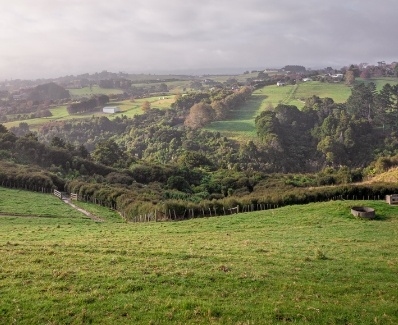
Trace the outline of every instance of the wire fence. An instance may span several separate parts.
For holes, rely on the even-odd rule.
[[[70,195],[75,197],[77,200],[92,203],[103,206],[116,211],[121,215],[124,220],[132,222],[149,222],[172,221],[178,221],[197,218],[231,215],[241,213],[270,210],[289,205],[330,201],[345,200],[352,200],[356,201],[361,200],[384,200],[386,196],[376,195],[341,195],[333,196],[323,200],[317,200],[298,203],[289,203],[289,201],[276,203],[263,202],[259,202],[255,204],[239,204],[233,207],[229,207],[223,206],[218,203],[208,207],[190,209],[188,208],[183,211],[176,209],[163,209],[159,208],[147,213],[133,214],[127,210],[121,209],[117,209],[117,205],[115,201],[102,200],[91,196],[81,196],[75,193],[71,193]]]

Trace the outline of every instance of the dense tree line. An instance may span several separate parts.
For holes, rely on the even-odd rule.
[[[50,143],[53,137],[58,137],[77,146],[83,145],[90,151],[94,151],[96,143],[123,134],[131,121],[124,116],[119,116],[112,120],[105,116],[101,117],[95,117],[85,120],[81,119],[77,120],[55,121],[47,123],[40,128],[38,132],[38,136],[39,140],[46,143]]]
[[[44,84],[40,85],[39,85],[29,92],[28,97],[29,100],[38,101],[52,100],[69,99],[70,97],[69,91],[53,82],[52,82]]]
[[[128,90],[131,88],[132,82],[133,81],[123,78],[120,78],[116,79],[104,79],[100,80],[98,84],[100,88],[117,89],[121,89]]]
[[[211,122],[217,120],[222,120],[228,117],[230,112],[238,108],[251,96],[252,90],[250,87],[241,87],[240,89],[229,93],[224,91],[219,91],[211,96],[211,94],[207,97],[201,99],[197,97],[189,98],[192,100],[187,102],[185,98],[180,100],[177,106],[190,105],[189,113],[185,120],[185,125],[192,129],[199,129]]]
[[[67,110],[69,114],[73,114],[90,112],[95,111],[102,107],[104,105],[109,102],[109,97],[105,95],[96,95],[88,99],[84,99],[79,102],[72,103],[67,106]]]
[[[396,143],[398,120],[397,93],[398,87],[386,84],[380,92],[376,92],[374,84],[370,83],[366,85],[361,83],[352,86],[352,93],[345,104],[336,104],[329,98],[322,99],[316,96],[309,98],[306,102],[304,109],[300,111],[294,106],[280,104],[276,108],[262,112],[256,119],[257,132],[263,143],[258,148],[268,155],[267,163],[277,170],[277,165],[281,166],[280,171],[316,171],[326,166],[348,166],[352,168],[366,166],[382,152],[389,155],[397,154],[393,144]]]

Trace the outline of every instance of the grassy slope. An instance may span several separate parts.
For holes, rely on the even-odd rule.
[[[228,120],[214,122],[205,129],[217,132],[221,132],[224,135],[233,137],[239,140],[243,140],[254,139],[256,134],[254,119],[262,110],[268,106],[276,106],[280,104],[294,105],[301,109],[303,108],[305,99],[315,95],[323,98],[327,97],[332,98],[335,102],[340,103],[345,102],[351,93],[351,89],[343,83],[330,83],[314,81],[310,82],[302,82],[296,85],[288,85],[283,87],[279,87],[275,85],[267,86],[255,91],[253,98],[246,103],[241,109],[234,112]],[[380,90],[386,83],[397,84],[398,78],[380,78],[378,79],[370,79],[365,82],[375,82],[377,89]],[[357,82],[364,82],[362,79],[358,79]]]
[[[388,83],[391,85],[395,85],[398,84],[398,80],[397,78],[389,77],[383,77],[379,78],[365,79],[358,78],[357,77],[356,82],[362,82],[367,83],[371,82],[375,83],[376,87],[376,88],[379,92],[387,82]]]
[[[130,117],[144,113],[141,108],[144,101],[149,101],[152,108],[156,108],[165,109],[169,108],[174,101],[174,95],[168,95],[170,96],[154,97],[137,99],[132,102],[131,100],[127,100],[116,102],[110,102],[108,106],[119,106],[121,110],[121,113],[109,114],[103,113],[102,111],[92,112],[81,114],[69,115],[66,106],[60,106],[50,109],[52,116],[47,118],[39,118],[15,121],[2,124],[8,128],[18,126],[20,122],[25,122],[29,125],[30,129],[34,131],[40,128],[40,126],[51,121],[62,121],[76,119],[85,119],[90,118],[93,116],[106,116],[111,119],[122,114]]]
[[[103,94],[108,95],[115,94],[122,94],[124,90],[118,89],[110,89],[102,88],[96,85],[95,85],[90,88],[91,87],[87,87],[75,89],[68,89],[72,98],[88,97],[88,98],[92,96],[92,95]]]
[[[338,103],[345,102],[350,94],[350,88],[341,83],[324,83],[314,81],[310,82],[303,82],[293,86],[278,87],[275,85],[265,87],[254,92],[253,96],[241,109],[234,111],[227,120],[214,122],[207,127],[207,130],[219,132],[226,136],[230,136],[240,140],[254,139],[256,135],[254,120],[257,115],[265,108],[272,105],[274,107],[281,103],[283,104],[294,105],[301,109],[304,105],[304,100],[309,97],[316,95],[322,98],[327,97],[333,98]],[[41,125],[53,120],[78,119],[105,115],[113,119],[118,114],[105,114],[101,112],[82,114],[70,116],[66,110],[66,106],[60,106],[55,108],[51,109],[53,116],[49,118],[28,119],[28,120],[3,123],[7,128],[18,126],[20,122],[25,122],[29,124],[32,130],[37,130]],[[142,113],[141,107],[143,102],[148,100],[153,108],[169,108],[174,99],[174,95],[162,97],[154,97],[142,99],[138,99],[133,102],[129,100],[109,104],[120,106],[123,114],[129,117]],[[118,90],[112,89],[104,89],[94,86],[91,91],[88,87],[86,88],[70,90],[73,96],[78,96],[102,93],[108,94],[113,93],[118,93]],[[398,83],[398,78],[380,78],[366,80],[358,79],[357,82],[375,82],[378,91],[387,83],[394,84]],[[174,92],[180,92],[187,81],[170,82],[169,88]],[[231,76],[219,76],[211,78],[224,81]],[[240,79],[245,78],[252,75],[242,75]]]
[[[262,110],[266,107],[267,103],[266,101],[267,97],[263,92],[263,90],[258,90],[254,92],[252,97],[247,101],[243,107],[238,110],[233,111],[227,120],[214,122],[205,128],[210,131],[220,132],[226,136],[242,138],[253,138],[256,136],[256,132],[254,120],[261,110]]]
[[[196,219],[183,222],[132,224],[108,222],[98,224],[83,218],[66,217],[56,218],[0,217],[0,292],[2,300],[0,311],[0,323],[37,324],[49,323],[154,324],[178,323],[183,324],[270,324],[274,323],[323,324],[396,324],[398,320],[398,286],[396,279],[398,268],[398,211],[382,202],[369,201],[365,203],[377,209],[378,221],[362,221],[350,216],[349,207],[364,202],[340,201],[284,208],[217,218]]]
[[[60,218],[67,216],[71,218],[84,218],[84,215],[83,215],[64,203],[56,197],[52,195],[26,191],[22,190],[13,190],[0,187],[0,214],[5,215],[9,214],[10,215],[33,216],[37,217]]]
[[[396,167],[395,167],[386,172],[376,175],[368,180],[367,183],[380,183],[384,182],[389,183],[397,183],[398,181],[398,168]]]
[[[351,89],[342,83],[325,83],[314,81],[310,82],[306,82],[300,83],[297,91],[295,94],[295,98],[304,101],[308,98],[314,95],[318,96],[322,98],[328,97],[333,99],[336,103],[341,103],[345,102],[351,93]],[[299,106],[298,107],[302,108],[303,104]]]

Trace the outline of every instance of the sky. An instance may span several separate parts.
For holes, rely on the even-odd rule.
[[[398,61],[398,44],[396,40],[398,0],[176,0],[0,0],[0,80],[50,78],[102,71],[136,73],[174,73],[192,71],[206,71],[210,73],[218,71],[275,68],[296,64],[315,69],[330,66],[337,69],[347,65],[363,63],[375,64],[382,60],[387,62]]]

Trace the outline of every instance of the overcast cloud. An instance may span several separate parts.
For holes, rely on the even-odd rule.
[[[398,1],[392,0],[202,0],[18,0],[10,1],[0,0],[0,79],[54,77],[66,75],[98,72],[103,71],[139,73],[201,69],[282,67],[288,64],[298,64],[314,68],[330,66],[337,68],[353,63],[367,62],[373,64],[381,60],[388,62],[398,60],[398,45],[396,41]]]

